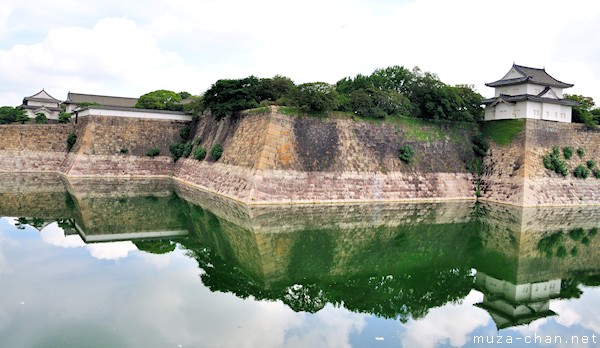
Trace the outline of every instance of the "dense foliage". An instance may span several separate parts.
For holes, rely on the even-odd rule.
[[[49,121],[47,116],[43,113],[39,112],[40,113],[36,113],[35,122],[37,124],[47,124],[48,122]]]
[[[24,110],[19,107],[2,106],[1,108],[0,106],[0,124],[8,124],[19,121],[16,119],[20,118],[19,119],[26,115]]]
[[[578,123],[582,123],[586,124],[590,128],[595,128],[598,124],[598,120],[594,115],[599,113],[597,111],[592,113],[595,103],[591,97],[587,97],[580,95],[575,95],[565,94],[564,97],[566,99],[578,102],[579,104],[578,106],[574,106],[572,110],[572,122]]]
[[[212,85],[210,89],[205,92],[203,96],[202,102],[205,108],[209,110],[216,119],[220,119],[226,116],[232,115],[234,112],[246,109],[254,108],[258,106],[258,87],[261,81],[253,76],[242,79],[227,79],[219,80]]]
[[[67,149],[70,151],[72,147],[73,147],[76,142],[77,138],[77,135],[74,133],[70,133],[67,138]]]
[[[182,99],[181,95],[172,91],[166,90],[157,90],[143,95],[139,98],[135,106],[136,108],[149,109],[163,110],[178,111],[183,111],[183,105],[180,103]]]
[[[329,111],[339,111],[352,112],[360,117],[381,118],[388,116],[413,116],[427,119],[461,121],[478,121],[483,119],[482,96],[476,92],[471,85],[450,86],[440,81],[437,75],[416,68],[409,70],[400,65],[376,70],[370,75],[358,75],[341,79],[334,85],[323,82],[311,82],[295,85],[291,79],[283,76],[262,79],[252,76],[241,79],[225,79],[216,81],[202,97],[202,109],[207,109],[218,119],[242,110],[272,104],[293,106],[306,113],[321,113]]]

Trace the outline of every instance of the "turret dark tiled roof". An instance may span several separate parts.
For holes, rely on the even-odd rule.
[[[518,72],[523,75],[522,77],[503,80],[499,80],[491,83],[486,83],[486,86],[492,87],[496,87],[513,85],[525,83],[532,83],[547,86],[563,88],[568,88],[573,86],[573,84],[565,83],[558,80],[549,75],[544,69],[534,68],[517,65],[513,63],[513,68]]]
[[[139,99],[133,98],[111,96],[107,96],[75,93],[69,92],[65,104],[97,103],[97,104],[106,106],[125,107],[134,107]]]

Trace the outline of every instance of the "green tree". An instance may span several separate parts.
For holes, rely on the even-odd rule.
[[[299,85],[290,93],[292,104],[301,110],[307,112],[322,112],[335,109],[338,104],[338,95],[333,85],[323,82],[313,82]]]
[[[183,92],[179,92],[178,94],[183,101],[183,99],[187,99],[193,96],[192,95],[192,94],[186,91],[181,91]]]
[[[279,100],[281,102],[283,98],[287,98],[290,92],[295,88],[295,84],[290,78],[280,75],[276,75],[272,78],[264,78],[260,80],[257,90],[257,97],[256,101],[269,101],[274,102]]]
[[[36,112],[35,123],[38,124],[47,124],[48,122],[48,118],[44,113],[38,112],[37,114]]]
[[[454,86],[455,90],[462,100],[467,111],[471,118],[475,121],[482,121],[484,118],[484,110],[482,107],[483,96],[475,91],[474,85],[467,85],[463,84]]]
[[[394,66],[375,70],[370,77],[370,79],[374,86],[380,89],[393,90],[406,96],[409,97],[412,90],[412,86],[415,82],[415,78],[420,70],[416,67],[411,71],[401,66]]]
[[[65,124],[65,123],[69,123],[71,119],[71,114],[64,112],[60,112],[58,118],[58,123]]]
[[[257,92],[260,80],[253,76],[242,79],[227,79],[219,80],[212,85],[211,88],[204,93],[202,101],[204,108],[209,110],[214,117],[218,120],[231,115],[235,112],[247,109],[258,107]]]
[[[580,95],[575,95],[565,94],[563,98],[574,101],[579,103],[579,105],[573,107],[572,112],[572,122],[577,123],[583,123],[590,128],[597,128],[598,123],[593,114],[592,110],[595,105],[593,98]]]
[[[192,96],[187,99],[190,101],[185,104],[183,104],[183,109],[186,113],[191,114],[194,119],[198,117],[200,113],[204,112],[203,97],[201,96]]]
[[[135,106],[137,108],[162,110],[179,111],[183,111],[183,105],[180,104],[181,100],[181,96],[173,91],[165,90],[157,90],[143,95],[139,98]]]
[[[215,144],[211,147],[210,152],[211,158],[215,161],[216,161],[222,156],[223,150],[222,146],[219,144]]]
[[[0,106],[0,124],[9,124],[17,121],[17,118],[21,115],[25,115],[25,111],[19,107],[2,106],[1,108]]]
[[[30,121],[30,117],[24,112],[22,112],[17,115],[15,119],[16,122],[21,122],[19,123],[24,124]]]

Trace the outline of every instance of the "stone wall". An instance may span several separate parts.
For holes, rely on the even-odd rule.
[[[72,176],[163,176],[171,174],[173,170],[173,164],[170,156],[169,145],[180,140],[179,131],[185,124],[185,122],[157,120],[94,116],[83,118],[78,126],[78,140],[60,169],[66,174]],[[152,148],[160,148],[160,155],[156,157],[149,157],[145,154]],[[121,153],[121,149],[127,149],[127,154]]]
[[[0,172],[47,172],[56,171],[66,156],[67,149],[67,145],[66,141],[69,133],[73,132],[75,128],[71,125],[59,124],[26,124],[22,125],[0,125]]]
[[[18,125],[0,126],[0,172],[59,172],[69,176],[101,176],[124,177],[147,176],[172,176],[181,182],[248,204],[283,203],[330,203],[343,202],[473,200],[475,191],[475,177],[465,169],[474,160],[470,145],[474,130],[443,123],[431,124],[418,129],[427,139],[414,137],[414,127],[402,122],[375,123],[348,119],[321,119],[309,117],[294,117],[281,114],[277,106],[249,111],[217,122],[211,117],[203,117],[192,126],[192,136],[209,151],[214,144],[222,144],[224,151],[222,157],[216,162],[209,157],[201,162],[191,158],[183,158],[173,164],[168,145],[180,141],[179,134],[184,122],[95,116],[82,118],[74,125]],[[582,159],[575,155],[567,162],[570,170],[590,159],[600,162],[600,131],[587,129],[584,125],[527,120],[524,132],[507,146],[491,145],[490,154],[485,159],[481,184],[482,200],[522,206],[540,206],[600,204],[600,179],[575,179],[572,174],[564,177],[543,168],[542,157],[554,146],[586,149],[586,154]],[[399,160],[397,151],[401,145],[410,145],[415,151],[415,162],[409,165]],[[73,131],[79,138],[69,153],[66,149],[66,137]],[[153,158],[146,156],[146,152],[153,147],[160,148],[161,155]]]
[[[466,164],[473,158],[470,146],[471,130],[448,130],[449,137],[427,141],[410,140],[403,124],[375,124],[359,121],[285,116],[275,106],[268,112],[248,114],[225,120],[219,123],[206,118],[200,122],[195,134],[203,140],[200,145],[208,149],[215,143],[222,143],[224,150],[222,158],[216,163],[209,160],[180,159],[175,172],[175,178],[210,191],[247,203],[291,203],[389,201],[427,201],[457,199],[474,199],[473,175],[466,170]],[[398,159],[398,147],[404,144],[410,144],[415,151],[415,162],[409,166]]]
[[[482,200],[498,202],[521,206],[548,206],[600,204],[600,180],[596,179],[591,175],[586,179],[575,178],[572,173],[576,166],[580,164],[585,166],[587,160],[594,160],[600,163],[600,130],[590,130],[582,124],[561,123],[537,120],[526,120],[525,131],[516,137],[512,143],[505,146],[491,145],[489,156],[485,158],[484,172],[482,176]],[[552,151],[552,146],[559,146],[562,160],[562,148],[569,146],[575,151],[581,147],[586,151],[582,159],[575,153],[570,160],[565,160],[569,169],[569,173],[566,177],[548,170],[544,167],[542,157]]]

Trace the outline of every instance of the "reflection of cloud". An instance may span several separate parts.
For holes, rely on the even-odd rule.
[[[140,253],[140,257],[150,264],[154,265],[159,270],[164,268],[168,266],[170,262],[170,258],[166,257],[162,255],[158,255],[145,252],[141,252],[143,253]]]
[[[359,333],[365,328],[366,324],[365,317],[361,315],[327,305],[324,309],[315,314],[315,319],[307,330],[305,329],[297,334],[288,334],[288,338],[285,347],[350,347],[349,336],[354,333]]]
[[[595,333],[600,334],[600,316],[598,316],[598,308],[600,308],[600,288],[586,288],[583,293],[580,299],[572,300],[567,300],[551,301],[550,308],[558,314],[557,322],[568,327],[575,325],[580,325],[586,328],[593,330]]]
[[[79,235],[73,235],[65,236],[64,232],[55,222],[47,226],[40,231],[41,238],[47,243],[58,247],[69,248],[84,247],[88,249],[90,253],[94,258],[101,259],[115,260],[129,256],[128,255],[129,251],[136,250],[138,249],[131,241],[90,244],[86,244]]]
[[[130,241],[125,241],[121,242],[102,243],[94,244],[90,244],[86,246],[92,256],[98,259],[102,259],[115,260],[122,258],[124,258],[128,256],[129,251],[137,250],[137,247]]]
[[[85,246],[85,244],[79,235],[73,235],[65,236],[63,229],[59,227],[57,223],[53,222],[42,229],[40,233],[42,240],[49,244],[65,248],[72,248]]]
[[[433,347],[447,341],[454,346],[462,346],[467,343],[469,334],[479,327],[486,325],[490,319],[488,314],[483,310],[473,306],[466,306],[479,302],[483,299],[483,295],[476,291],[472,290],[463,301],[462,305],[449,304],[441,307],[430,310],[426,317],[416,321],[412,321],[406,325],[406,330],[401,336],[402,346],[411,347]]]

